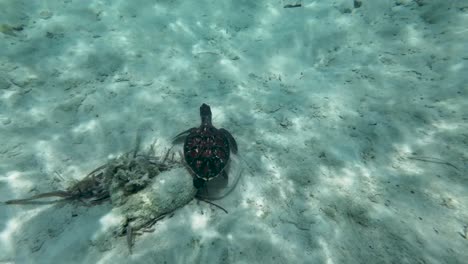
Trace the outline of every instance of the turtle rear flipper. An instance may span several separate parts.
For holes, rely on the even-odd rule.
[[[238,148],[237,149],[237,144],[234,138],[230,132],[223,128],[220,128],[219,131],[228,139],[231,151],[233,152],[231,153],[237,154]]]
[[[206,183],[206,181],[204,179],[196,177],[194,177],[193,180],[193,184],[196,189],[199,190],[205,187]]]
[[[204,199],[212,201],[222,199],[231,193],[234,189],[238,183],[243,173],[244,169],[237,156],[234,156],[230,161],[228,168],[222,172],[220,176],[206,182],[204,187],[197,192],[197,196]]]

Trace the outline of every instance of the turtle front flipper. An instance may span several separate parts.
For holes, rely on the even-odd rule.
[[[231,153],[237,154],[238,151],[237,144],[234,138],[230,132],[225,129],[222,128],[218,130],[228,139],[231,151],[233,152]]]
[[[173,144],[181,143],[186,137],[189,134],[194,130],[196,130],[196,128],[191,128],[187,130],[180,133],[173,138],[172,141]]]

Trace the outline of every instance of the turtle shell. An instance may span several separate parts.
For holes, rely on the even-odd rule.
[[[230,155],[230,148],[229,139],[224,132],[210,125],[203,125],[198,128],[193,128],[185,139],[184,150],[184,157],[187,164],[198,178],[208,181],[220,175],[226,167],[229,161]]]

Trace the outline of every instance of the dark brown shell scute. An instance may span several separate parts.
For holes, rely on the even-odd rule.
[[[219,175],[225,168],[228,163],[230,156],[230,147],[228,138],[217,129],[212,126],[201,126],[201,127],[191,132],[186,138],[184,146],[184,154],[186,162],[196,176],[205,180],[209,180]]]

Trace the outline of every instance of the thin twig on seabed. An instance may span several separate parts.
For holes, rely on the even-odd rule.
[[[41,202],[35,201],[38,199],[53,197],[59,197],[59,199],[51,201],[46,201],[45,203],[54,203],[62,201],[64,201],[73,197],[73,196],[70,192],[64,191],[55,191],[51,192],[43,193],[27,198],[10,200],[3,202],[6,204],[41,204]],[[43,200],[42,203],[43,203],[45,202]]]
[[[126,228],[126,234],[127,244],[129,251],[130,256],[132,254],[133,238],[133,229],[129,223]]]
[[[454,165],[453,164],[443,160],[435,158],[429,157],[422,157],[410,156],[406,158],[408,159],[415,160],[426,162],[429,162],[434,163],[446,165],[452,167],[457,170],[459,169]]]
[[[199,200],[214,206],[223,211],[227,214],[228,214],[228,211],[222,207],[218,205],[203,198],[197,196],[196,198]]]

